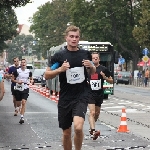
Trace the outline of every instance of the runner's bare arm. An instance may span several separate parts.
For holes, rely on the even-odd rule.
[[[89,72],[91,75],[95,73],[96,71],[96,67],[95,66],[91,66],[90,68],[90,72]]]
[[[12,74],[6,74],[6,78],[9,79],[12,77]]]
[[[33,84],[34,82],[33,77],[30,77],[30,83]]]
[[[113,79],[110,75],[110,77],[106,77],[105,79],[108,83],[113,84]]]
[[[113,79],[110,75],[110,77],[106,77],[104,73],[101,71],[100,74],[102,75],[103,79],[107,81],[108,83],[113,84]]]
[[[60,66],[59,68],[55,70],[51,70],[50,68],[46,70],[44,76],[46,80],[55,78],[55,77],[61,73],[61,71]]]
[[[15,79],[14,75],[12,75],[11,80],[13,82],[17,83],[17,81]]]
[[[22,84],[22,81],[19,81],[15,80],[16,78],[13,74],[11,80],[11,81],[19,84]]]
[[[4,84],[1,80],[0,85],[0,102],[2,100],[5,92],[4,91]]]
[[[1,75],[0,77],[0,102],[2,100],[5,92],[4,85],[4,78],[3,80]]]
[[[32,75],[32,72],[30,72],[29,75],[29,79],[31,84],[35,83],[34,82]]]
[[[93,74],[96,72],[96,67],[90,62],[92,61],[87,60],[83,60],[83,65],[87,68],[87,72],[92,75]]]
[[[51,70],[51,68],[47,68],[45,72],[44,76],[46,80],[49,79],[53,79],[54,78],[62,72],[65,72],[68,68],[69,70],[70,65],[68,61],[67,63],[67,59],[66,62],[65,60],[61,67],[58,68],[54,70]]]

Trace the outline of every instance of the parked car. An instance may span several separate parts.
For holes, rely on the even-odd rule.
[[[29,69],[33,74],[34,68],[35,67],[31,64],[27,64],[26,68]]]
[[[44,76],[45,71],[42,75],[41,82],[41,86],[44,87],[46,87],[44,86],[48,87],[47,84],[46,80]]]
[[[34,83],[41,83],[42,76],[46,69],[34,69],[33,73],[32,77],[33,76]]]
[[[130,72],[126,71],[121,71],[117,72],[114,76],[114,79],[116,84],[120,83],[125,84],[129,84],[132,78],[132,76]]]

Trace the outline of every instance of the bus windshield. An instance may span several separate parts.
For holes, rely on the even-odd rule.
[[[113,56],[109,53],[100,53],[100,61],[111,61],[112,57]]]

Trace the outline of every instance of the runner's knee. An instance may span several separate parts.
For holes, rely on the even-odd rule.
[[[94,116],[96,115],[94,110],[90,110],[90,116],[96,117]]]
[[[26,103],[26,101],[24,100],[22,100],[22,105],[25,105]]]
[[[95,112],[95,116],[99,116],[100,112]]]
[[[74,132],[77,134],[82,133],[83,127],[83,122],[81,121],[77,122],[74,122]]]
[[[63,138],[67,139],[71,138],[71,129],[69,128],[70,129],[63,130]]]

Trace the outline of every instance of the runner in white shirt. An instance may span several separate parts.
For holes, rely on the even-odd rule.
[[[33,83],[32,74],[29,69],[26,69],[26,61],[27,60],[23,59],[21,61],[21,68],[17,69],[13,74],[12,79],[12,81],[16,83],[15,89],[16,91],[16,100],[17,102],[22,101],[22,107],[20,112],[21,116],[19,123],[21,124],[24,123],[24,116],[26,104],[27,99],[29,95],[29,84],[30,82]],[[19,110],[19,107],[18,108]]]

